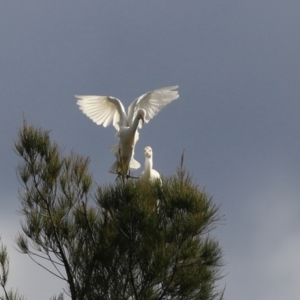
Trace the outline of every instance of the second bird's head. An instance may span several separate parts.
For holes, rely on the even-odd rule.
[[[145,156],[148,158],[151,158],[152,156],[152,148],[150,146],[146,146],[144,149]]]

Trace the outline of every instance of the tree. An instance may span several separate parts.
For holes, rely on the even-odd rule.
[[[0,285],[2,288],[4,292],[4,296],[0,296],[0,300],[25,300],[24,296],[19,295],[18,291],[8,290],[7,291],[7,286],[6,288],[9,272],[9,259],[7,250],[6,245],[2,244],[1,237],[0,235]]]
[[[209,196],[196,185],[181,164],[176,176],[164,179],[162,187],[159,183],[145,183],[131,179],[102,187],[97,185],[88,170],[89,159],[73,153],[65,157],[58,145],[50,140],[49,132],[29,125],[24,121],[15,144],[15,150],[22,160],[18,167],[18,175],[23,188],[20,192],[21,212],[24,217],[22,225],[23,234],[18,235],[17,243],[21,252],[28,255],[43,268],[65,281],[67,285],[67,292],[72,300],[115,299],[221,299],[224,294],[217,288],[216,281],[221,278],[222,250],[217,241],[208,234],[220,219],[217,207]],[[42,261],[49,261],[51,266]]]

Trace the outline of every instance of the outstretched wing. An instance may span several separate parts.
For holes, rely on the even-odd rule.
[[[77,102],[79,109],[85,114],[94,122],[98,125],[103,125],[105,128],[113,122],[113,125],[118,131],[121,126],[127,126],[127,119],[126,115],[125,110],[120,100],[114,97],[108,96],[95,96],[91,95],[85,96],[79,95],[81,96],[74,96],[78,99]]]
[[[178,91],[176,90],[179,86],[170,86],[151,91],[139,97],[132,102],[128,109],[128,126],[131,125],[136,115],[137,111],[141,108],[145,109],[146,113],[145,122],[149,122],[149,120],[153,118],[156,114],[168,104],[179,97]],[[139,127],[141,127],[141,121]]]

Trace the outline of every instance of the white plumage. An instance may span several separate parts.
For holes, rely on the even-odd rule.
[[[154,182],[155,180],[159,180],[162,185],[162,183],[161,178],[159,173],[155,170],[153,168],[153,152],[151,147],[150,146],[146,146],[144,150],[145,156],[145,164],[144,171],[141,173],[140,178],[141,180],[146,181]]]
[[[162,181],[159,172],[153,169],[153,152],[151,147],[150,146],[146,146],[144,149],[145,157],[145,165],[144,170],[141,174],[140,176],[140,180],[146,183],[152,183],[156,181],[159,181],[161,186],[162,186]],[[160,201],[158,198],[156,201],[156,210],[158,214],[159,212]]]
[[[137,114],[131,126],[129,127],[121,127],[116,136],[119,138],[119,144],[111,148],[111,151],[115,152],[116,160],[109,171],[114,172],[119,172],[123,175],[126,175],[129,168],[133,169],[137,169],[140,167],[140,163],[134,159],[134,150],[136,142],[138,139],[138,135],[137,128],[141,119],[144,124],[145,120],[146,112],[144,109],[139,109]]]
[[[127,174],[129,168],[132,169],[136,169],[140,167],[140,164],[134,158],[134,151],[135,145],[139,137],[137,129],[142,127],[142,123],[147,123],[163,108],[168,104],[179,97],[177,90],[178,86],[170,86],[151,91],[135,99],[128,108],[128,112],[126,113],[123,105],[119,99],[109,96],[75,96],[80,109],[85,114],[98,125],[102,125],[106,127],[112,123],[117,131],[116,135],[119,139],[119,144],[111,148],[111,151],[115,153],[116,161],[111,167],[111,171],[116,172],[120,172],[123,176]]]

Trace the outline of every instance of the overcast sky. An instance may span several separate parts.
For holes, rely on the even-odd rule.
[[[213,233],[220,241],[227,264],[224,269],[225,278],[219,282],[221,289],[226,285],[225,299],[237,300],[298,299],[300,292],[300,204],[300,143],[299,139],[300,117],[299,97],[300,93],[300,2],[287,0],[243,1],[103,1],[0,1],[0,83],[1,99],[0,122],[0,233],[10,252],[11,269],[9,285],[15,287],[30,300],[47,299],[63,290],[64,284],[37,266],[27,257],[18,253],[13,239],[20,229],[17,211],[19,205],[18,194],[19,183],[15,171],[19,159],[13,151],[13,143],[22,124],[23,113],[29,123],[51,130],[51,137],[65,148],[65,155],[72,150],[91,158],[91,170],[99,184],[114,182],[115,178],[108,170],[114,159],[108,148],[116,143],[115,129],[97,126],[78,109],[74,94],[112,95],[119,98],[127,106],[138,96],[150,90],[170,85],[179,85],[180,98],[169,105],[141,129],[135,157],[143,166],[144,160],[143,148],[148,145],[153,148],[155,169],[165,176],[174,174],[184,148],[186,166],[200,186],[213,196],[214,202],[221,205],[220,212],[226,219]]]

